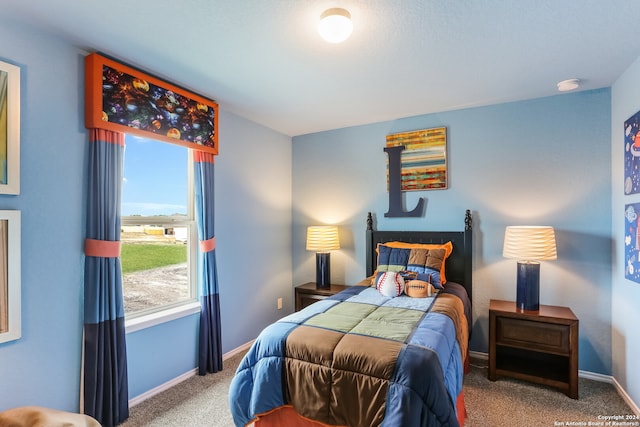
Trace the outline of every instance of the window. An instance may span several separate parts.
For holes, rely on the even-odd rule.
[[[194,217],[192,175],[192,162],[189,148],[127,135],[124,159],[124,178],[122,194],[121,256],[123,277],[123,294],[126,320],[189,304],[196,300],[195,277],[197,231]]]

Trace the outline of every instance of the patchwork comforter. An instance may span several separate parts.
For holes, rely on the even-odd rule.
[[[455,402],[462,391],[463,357],[467,351],[469,320],[465,314],[464,298],[442,292],[430,298],[384,297],[373,287],[354,286],[338,294],[315,303],[265,328],[240,364],[230,387],[229,401],[235,424],[242,427],[264,413],[291,404],[300,415],[329,425],[350,426],[458,426]]]

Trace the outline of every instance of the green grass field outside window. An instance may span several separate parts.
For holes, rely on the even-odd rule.
[[[165,266],[183,263],[187,262],[187,245],[175,244],[148,244],[135,243],[131,244],[122,244],[121,249],[121,261],[123,274],[148,270]]]

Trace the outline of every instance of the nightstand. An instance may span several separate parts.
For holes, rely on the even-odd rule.
[[[326,298],[335,294],[347,288],[347,286],[343,285],[331,284],[329,288],[325,288],[321,289],[317,288],[315,282],[309,282],[295,287],[295,311],[298,311],[315,302]]]
[[[520,311],[514,302],[498,300],[491,300],[489,310],[489,379],[493,381],[502,376],[524,380],[557,388],[571,398],[578,399],[578,343],[579,321],[572,311],[566,307],[540,305],[539,311]]]

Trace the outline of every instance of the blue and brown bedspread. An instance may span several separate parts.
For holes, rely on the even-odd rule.
[[[290,315],[264,329],[239,366],[230,388],[229,401],[235,424],[243,427],[259,415],[290,404],[300,415],[330,425],[353,426],[458,426],[455,403],[462,390],[463,358],[467,351],[468,335],[468,321],[463,300],[451,292],[442,292],[430,298],[384,297],[373,287],[353,286],[342,292]]]

